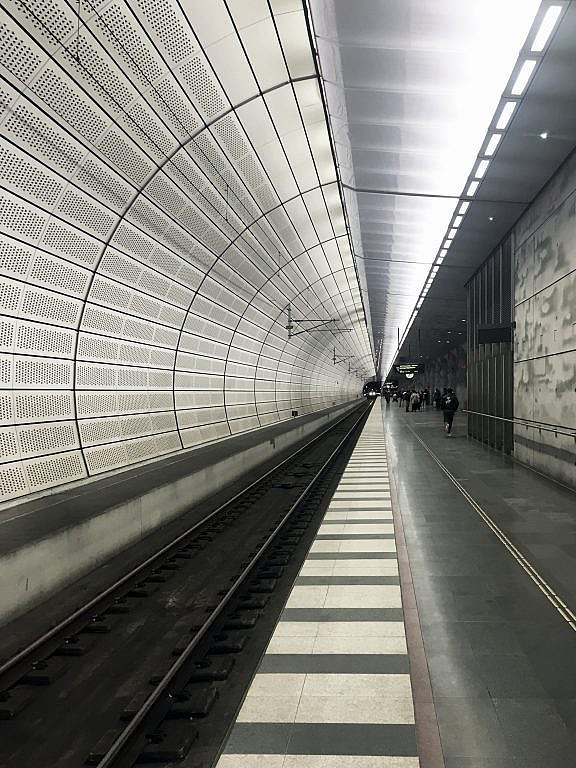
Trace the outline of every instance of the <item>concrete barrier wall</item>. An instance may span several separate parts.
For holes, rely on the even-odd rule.
[[[0,559],[2,586],[0,593],[0,624],[19,615],[136,542],[141,540],[203,500],[254,470],[265,462],[281,456],[282,452],[309,438],[360,404],[356,400],[288,423],[279,435],[278,428],[264,428],[246,437],[252,444],[241,450],[226,451],[227,440],[221,443],[221,457],[212,463],[190,471],[175,480],[149,488],[95,514],[85,514],[64,527],[60,526],[49,534],[3,555]],[[95,493],[90,484],[73,490],[68,506],[80,508],[86,495]],[[40,506],[26,515],[57,514],[58,502],[45,509]],[[149,471],[149,465],[139,475],[133,471],[129,473],[132,486]],[[121,475],[115,483],[123,484]],[[12,511],[17,517],[18,507]]]

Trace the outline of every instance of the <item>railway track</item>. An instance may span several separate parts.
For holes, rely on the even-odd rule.
[[[86,765],[114,768],[139,764],[176,764],[198,768],[212,765],[294,578],[318,526],[328,493],[335,484],[370,409],[363,406],[354,410],[102,592],[0,665],[0,766],[55,766],[69,768]]]

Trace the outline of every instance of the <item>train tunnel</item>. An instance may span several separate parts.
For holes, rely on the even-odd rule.
[[[562,768],[573,763],[576,735],[576,3],[571,0],[4,0],[1,7],[0,109],[0,766],[176,764],[188,768]]]

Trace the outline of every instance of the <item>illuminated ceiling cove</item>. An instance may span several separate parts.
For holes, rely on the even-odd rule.
[[[0,21],[2,44],[0,103],[2,128],[0,213],[3,226],[0,261],[0,498],[9,499],[119,468],[306,413],[358,396],[361,380],[374,374],[370,342],[305,15],[299,0],[182,2],[167,0],[5,0]],[[288,304],[292,313],[292,333],[286,330]]]
[[[312,13],[323,78],[354,242],[363,289],[367,291],[379,369],[384,376],[389,371],[426,284],[431,267],[439,253],[461,195],[475,195],[480,182],[469,190],[468,176],[480,178],[487,168],[476,163],[489,125],[512,73],[518,74],[514,67],[541,4],[537,0],[311,0]],[[551,11],[546,23],[552,29],[560,11]],[[528,80],[532,72],[522,73]]]

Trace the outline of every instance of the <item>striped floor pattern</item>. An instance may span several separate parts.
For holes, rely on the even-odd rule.
[[[216,768],[419,768],[414,721],[414,713],[400,591],[387,464],[380,409],[373,408],[298,577]]]

